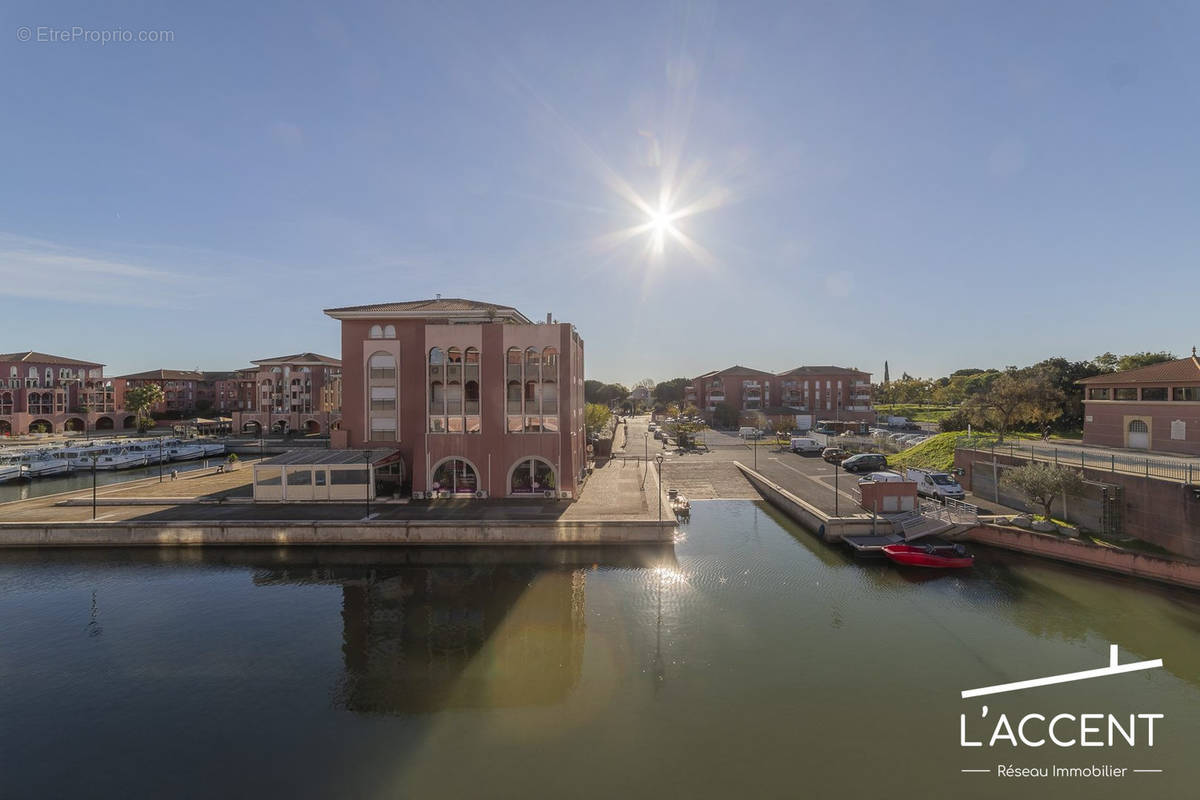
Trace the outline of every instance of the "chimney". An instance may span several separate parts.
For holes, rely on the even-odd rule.
[[[552,314],[549,312],[547,312],[546,319],[546,324],[552,324]]]

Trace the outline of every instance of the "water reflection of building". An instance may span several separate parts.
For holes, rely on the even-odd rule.
[[[342,585],[344,679],[337,700],[350,710],[372,712],[419,712],[450,708],[474,708],[555,704],[564,700],[579,680],[584,652],[584,570],[509,564],[364,568],[330,567],[300,577],[293,571],[260,573],[257,583],[321,582]]]

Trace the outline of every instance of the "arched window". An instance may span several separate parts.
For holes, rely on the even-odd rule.
[[[1128,430],[1132,433],[1148,433],[1149,429],[1145,422],[1141,420],[1134,420],[1129,423]]]
[[[445,362],[445,355],[440,348],[435,347],[430,350],[429,357],[429,364],[432,366],[442,366]]]
[[[473,364],[478,364],[480,360],[480,353],[478,349],[474,347],[468,347],[465,352],[465,361],[468,365]]]
[[[378,339],[383,338],[383,333],[382,329],[380,325],[371,325],[369,332],[369,337],[372,339]]]
[[[532,348],[526,349],[525,378],[528,380],[537,380],[540,376],[540,355],[536,349]]]
[[[380,351],[373,354],[369,357],[369,377],[373,380],[394,380],[396,373],[396,362],[395,358],[392,354]]]
[[[542,353],[543,379],[557,376],[558,362],[558,351],[553,347],[545,347]]]
[[[540,494],[546,491],[555,491],[557,487],[556,475],[552,466],[546,460],[536,457],[532,457],[520,460],[513,468],[510,474],[509,487],[509,494]]]
[[[384,327],[383,334],[384,338],[392,339],[396,338],[395,326],[391,325],[387,325]]]
[[[448,363],[453,364],[462,364],[462,353],[460,349],[456,347],[452,347],[448,349],[446,358]]]
[[[477,472],[472,464],[468,460],[457,458],[449,458],[440,463],[434,470],[430,487],[434,491],[446,491],[456,494],[472,494],[478,490],[478,479]]]

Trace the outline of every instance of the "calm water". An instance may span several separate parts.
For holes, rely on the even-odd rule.
[[[1042,797],[1194,797],[1200,714],[1200,604],[1196,597],[986,551],[971,574],[919,576],[885,565],[856,562],[749,501],[695,503],[694,517],[674,551],[558,550],[215,550],[204,553],[109,551],[65,553],[0,552],[0,795],[10,797],[106,796],[269,797]],[[958,715],[981,705],[958,698],[961,689],[1105,666],[1110,642],[1120,644],[1122,661],[1164,658],[1166,669],[988,698],[993,712],[1165,712],[1153,748],[993,751],[959,748]],[[959,772],[1000,763],[1082,765],[1108,763],[1167,771],[1117,780],[1025,780]]]

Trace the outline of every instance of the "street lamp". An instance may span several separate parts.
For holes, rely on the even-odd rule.
[[[835,493],[834,501],[835,509],[835,517],[839,516],[839,499],[838,480],[840,469],[840,462],[835,461],[834,465],[835,473],[835,485],[834,489]]]
[[[657,466],[657,479],[658,509],[658,523],[661,527],[662,519],[662,490],[661,469],[664,459],[664,458],[661,454],[657,454],[655,459]]]
[[[163,483],[163,437],[161,434],[158,438],[159,442],[159,473],[160,483]]]
[[[94,451],[90,454],[92,477],[92,519],[95,520],[97,516],[96,472],[99,453]]]
[[[371,476],[371,451],[367,448],[365,455],[367,477],[366,502],[366,518],[368,522],[371,515],[371,498],[373,483]]]

